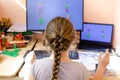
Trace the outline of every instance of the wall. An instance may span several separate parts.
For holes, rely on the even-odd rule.
[[[84,21],[87,22],[92,22],[107,23],[113,23],[114,21],[114,13],[113,9],[114,11],[114,6],[115,0],[84,0]],[[1,14],[0,15],[2,16],[9,17],[11,18],[13,22],[26,23],[26,12],[14,1],[16,0],[0,0],[0,5],[1,3],[0,8],[1,6],[0,11],[1,12],[3,13]],[[26,0],[19,0],[25,5]]]
[[[116,0],[84,0],[84,21],[86,22],[90,22],[105,23],[114,23],[114,9],[115,3],[114,5],[115,1]]]
[[[1,1],[0,3],[0,19],[1,21],[2,12],[1,9],[2,11],[1,5]]]
[[[114,40],[114,47],[118,46],[120,50],[120,0],[116,0],[115,6],[115,10],[114,13],[115,11],[114,22],[115,28],[115,32],[114,35],[115,33]]]
[[[26,5],[26,0],[21,0],[21,2],[22,2],[25,7]]]
[[[0,16],[3,17],[9,17],[13,23],[19,23],[26,24],[26,11],[22,8],[19,6],[18,5],[15,0],[0,0],[0,13],[1,11]],[[25,0],[22,0],[23,3]]]

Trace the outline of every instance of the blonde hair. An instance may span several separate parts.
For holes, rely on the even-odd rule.
[[[57,18],[52,19],[48,24],[46,28],[45,38],[47,39],[48,43],[53,51],[54,51],[54,57],[53,72],[52,79],[50,80],[58,80],[58,75],[60,67],[61,51],[65,51],[68,50],[69,46],[70,48],[70,45],[74,39],[75,37],[75,31],[73,26],[71,22],[65,18],[61,17],[55,17]]]

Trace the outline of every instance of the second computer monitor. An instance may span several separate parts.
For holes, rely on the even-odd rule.
[[[83,27],[83,31],[81,33],[81,42],[89,42],[93,43],[91,42],[100,44],[105,45],[112,45],[112,41],[113,31],[113,24],[108,24],[96,23],[92,23],[84,22]]]

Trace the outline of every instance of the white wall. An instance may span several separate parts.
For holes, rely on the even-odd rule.
[[[1,21],[2,13],[2,5],[0,0],[0,19]]]
[[[22,24],[26,24],[26,11],[18,5],[15,0],[0,0],[0,15],[1,17],[9,17],[13,23],[22,23]],[[22,0],[23,1],[23,0]],[[25,0],[24,0],[25,1]]]
[[[120,49],[120,0],[114,0],[116,1],[115,5],[115,9],[114,13],[115,11],[114,22],[115,28],[115,32],[114,35],[115,33],[114,40],[114,47],[118,46]]]
[[[86,22],[90,22],[105,23],[114,23],[114,14],[115,0],[84,0],[84,21]]]

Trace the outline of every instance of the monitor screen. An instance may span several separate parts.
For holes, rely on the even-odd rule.
[[[70,20],[73,24],[76,30],[82,30],[83,16],[83,5],[84,1],[83,3],[84,0],[69,0],[71,1],[67,0],[27,0],[26,3],[27,3],[26,8],[27,6],[27,30],[31,30],[36,31],[45,30],[46,27],[49,21],[58,16],[65,17],[65,18],[70,19]]]
[[[81,40],[84,41],[99,42],[97,43],[101,42],[99,43],[105,43],[112,44],[112,40],[113,30],[113,25],[111,24],[105,24],[91,23],[84,23],[83,26],[83,32],[81,34]]]

